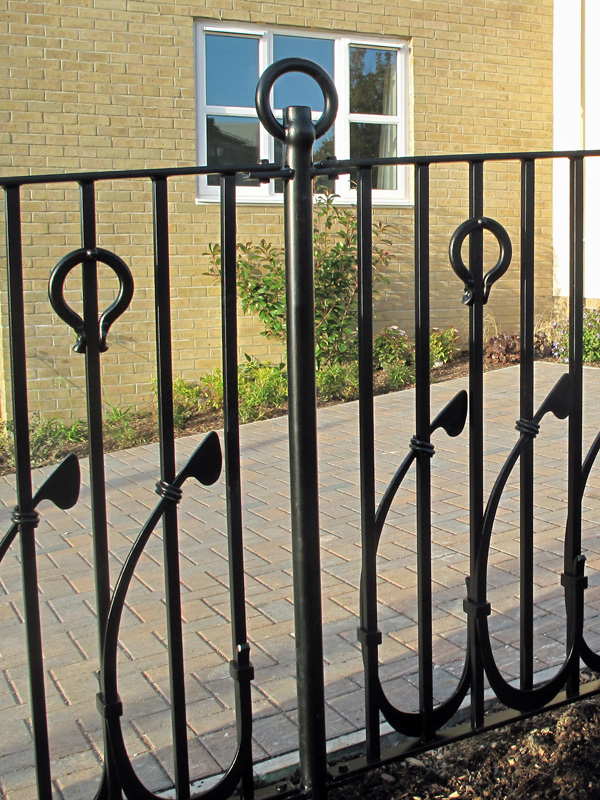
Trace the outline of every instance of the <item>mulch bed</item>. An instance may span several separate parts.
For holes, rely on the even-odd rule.
[[[600,796],[600,699],[593,698],[582,701],[451,745],[377,769],[330,792],[329,800],[447,800],[451,799],[475,800],[598,800]]]

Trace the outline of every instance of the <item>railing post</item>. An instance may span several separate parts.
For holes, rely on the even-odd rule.
[[[286,165],[294,170],[294,179],[285,183],[285,216],[287,311],[287,362],[289,386],[289,426],[292,545],[299,728],[300,762],[303,783],[319,797],[326,776],[323,661],[318,482],[314,319],[314,286],[312,228],[312,178],[311,171],[314,130],[309,107],[286,108],[287,143]]]
[[[257,89],[257,108],[261,121],[268,131],[285,143],[285,163],[293,172],[293,179],[286,181],[284,200],[286,259],[287,349],[292,548],[300,765],[301,781],[313,798],[326,798],[326,751],[319,515],[315,351],[312,174],[312,153],[315,140],[331,126],[337,109],[337,98],[332,81],[320,67],[302,59],[286,59],[276,63],[263,74]],[[277,78],[290,71],[304,71],[319,83],[325,96],[325,112],[317,124],[313,124],[310,107],[298,106],[285,109],[283,126],[275,120],[269,105],[270,89]]]

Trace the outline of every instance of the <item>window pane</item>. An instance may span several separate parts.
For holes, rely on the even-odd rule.
[[[259,124],[257,119],[246,117],[224,116],[207,116],[207,165],[225,165],[252,164],[259,162]],[[219,176],[208,176],[208,185],[219,185]],[[244,180],[244,185],[259,185],[257,181]],[[241,179],[238,175],[238,184]]]
[[[258,77],[258,39],[253,37],[212,34],[206,34],[205,41],[206,63],[206,96],[208,105],[254,107],[254,99]]]
[[[374,158],[395,157],[397,153],[397,132],[395,124],[350,123],[350,158]],[[373,188],[391,190],[397,190],[397,166],[382,166],[373,168]]]
[[[397,115],[397,52],[392,50],[358,47],[350,47],[350,113]]]
[[[307,37],[275,35],[273,39],[274,55],[274,61],[289,57],[301,57],[315,62],[322,67],[333,77],[334,69],[333,40]],[[283,108],[296,105],[310,106],[313,111],[322,111],[324,107],[322,91],[313,79],[299,73],[289,73],[277,80],[274,87],[274,108]]]

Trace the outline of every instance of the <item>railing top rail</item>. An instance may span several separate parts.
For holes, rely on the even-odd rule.
[[[144,178],[154,180],[173,177],[183,176],[248,174],[252,176],[260,176],[265,179],[290,177],[291,170],[274,163],[256,164],[224,165],[219,167],[201,166],[170,168],[151,168],[128,170],[112,170],[0,177],[0,186],[5,188],[46,183],[64,183],[71,182],[82,183],[112,180]],[[447,163],[474,163],[492,161],[531,161],[544,159],[600,157],[600,149],[592,150],[549,151],[440,154],[436,155],[408,156],[393,158],[382,158],[339,160],[331,159],[315,164],[316,173],[327,172],[343,173],[358,167],[428,165]]]
[[[147,178],[153,180],[164,178],[183,176],[247,174],[264,178],[284,178],[290,175],[291,171],[276,164],[255,164],[225,165],[218,167],[201,166],[170,168],[151,168],[127,170],[111,170],[33,175],[0,177],[0,186],[7,188],[17,186],[48,183],[60,183],[75,182],[79,184],[110,180]]]

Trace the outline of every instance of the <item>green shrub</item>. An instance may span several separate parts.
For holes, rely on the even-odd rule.
[[[241,421],[246,422],[256,420],[265,416],[269,410],[283,406],[287,400],[287,379],[284,364],[276,365],[268,363],[262,363],[246,355],[246,362],[238,366],[238,379],[239,413]],[[221,368],[217,368],[200,379],[199,389],[207,404],[216,409],[222,409],[224,400],[223,375]]]
[[[335,205],[336,194],[318,195],[315,206],[316,221],[313,234],[314,252],[316,366],[355,360],[357,351],[358,290],[357,269],[357,226],[355,210]],[[283,248],[263,240],[256,244],[250,242],[237,245],[237,278],[239,295],[243,311],[257,314],[264,326],[263,335],[284,342],[286,338],[285,257]],[[373,265],[373,281],[386,280],[382,272],[391,259],[385,234],[388,226],[377,223],[374,227]],[[210,265],[209,274],[218,278],[221,268],[221,254],[219,245],[209,246]]]
[[[32,466],[39,466],[57,461],[65,455],[76,445],[87,441],[87,423],[81,419],[66,421],[58,419],[46,419],[38,413],[32,413],[29,422],[30,454]],[[14,427],[12,421],[1,421],[0,426],[0,465],[4,471],[14,468]]]
[[[223,376],[221,368],[214,368],[211,372],[206,374],[201,377],[199,384],[201,395],[206,404],[216,409],[222,408],[224,392],[223,385]]]
[[[260,419],[266,416],[268,411],[281,407],[287,402],[287,377],[284,365],[273,365],[269,363],[261,363],[247,356],[247,362],[238,367],[239,412],[241,421],[246,422]]]
[[[180,377],[173,382],[173,401],[174,423],[176,428],[183,429],[186,423],[199,408],[203,395],[201,385],[187,382]]]
[[[374,337],[373,346],[373,351],[374,365],[376,369],[386,368],[391,365],[404,365],[412,363],[414,359],[414,347],[410,342],[405,331],[400,329],[396,326],[389,326],[384,328]]]
[[[389,391],[397,391],[414,382],[414,370],[412,365],[396,363],[397,364],[390,364],[385,367],[385,373]]]
[[[317,391],[319,398],[325,401],[346,400],[355,399],[358,395],[358,365],[356,361],[348,364],[332,364],[322,366],[316,374]]]
[[[452,360],[456,354],[457,349],[456,342],[458,335],[458,331],[453,327],[443,330],[433,327],[430,336],[430,358],[432,366],[439,364],[445,364]]]
[[[600,361],[600,308],[584,308],[583,313],[583,362],[591,363]],[[553,354],[559,361],[567,362],[569,357],[569,321],[565,319],[562,323],[554,322],[552,326],[554,342],[553,347]]]

